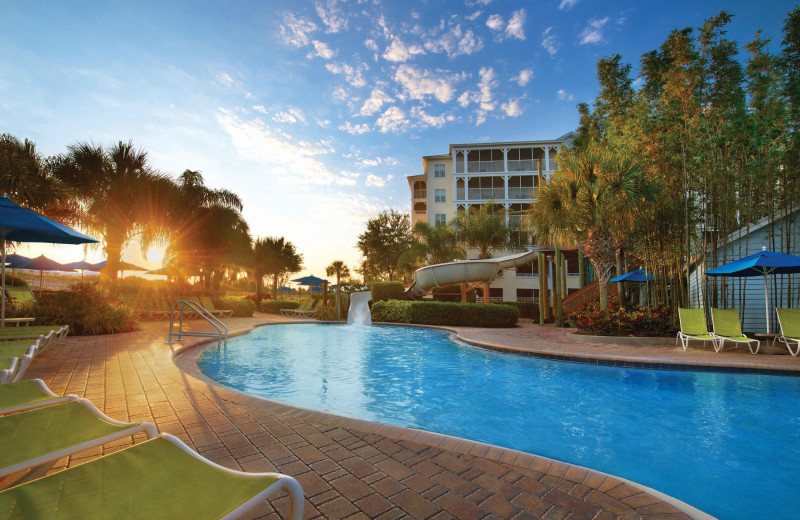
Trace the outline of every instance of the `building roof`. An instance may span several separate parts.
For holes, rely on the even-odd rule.
[[[576,136],[575,132],[568,132],[568,133],[554,140],[511,141],[491,142],[475,143],[460,143],[452,144],[448,147],[451,153],[454,148],[496,148],[499,146],[522,146],[561,145],[571,140]],[[437,156],[429,156],[433,158]]]
[[[433,155],[423,156],[423,159],[451,159],[452,157],[451,155],[447,154],[440,154],[436,155]]]

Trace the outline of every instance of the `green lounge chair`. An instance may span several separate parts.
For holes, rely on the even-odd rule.
[[[158,434],[154,425],[146,422],[130,423],[119,422],[103,414],[86,399],[80,399],[0,417],[0,436],[3,440],[4,449],[0,450],[0,479],[23,472],[28,472],[13,483],[5,484],[11,485],[41,476],[61,458],[144,431],[150,439]]]
[[[310,310],[314,302],[314,300],[310,298],[306,299],[303,299],[298,307],[293,309],[280,309],[281,314],[288,315],[288,316],[297,315],[302,312]]]
[[[716,336],[708,332],[705,315],[703,309],[698,309],[678,308],[680,327],[676,337],[676,346],[680,340],[683,350],[687,350],[689,342],[692,339],[704,342],[711,341],[716,351],[718,351]]]
[[[165,434],[117,452],[13,488],[0,492],[0,518],[30,518],[99,520],[113,518],[132,520],[161,520],[182,518],[195,520],[240,518],[278,491],[286,491],[289,496],[291,520],[300,520],[303,515],[303,498],[301,486],[291,477],[274,473],[245,473],[224,468],[198,455],[175,437]]]
[[[9,297],[20,301],[24,303],[32,303],[36,301],[36,299],[30,288],[26,285],[22,286],[6,286],[6,292]]]
[[[60,403],[73,400],[78,400],[78,396],[70,394],[63,396],[59,396],[51,391],[41,379],[34,379],[0,385],[0,415],[22,411]]]
[[[30,356],[18,356],[16,357],[0,357],[0,384],[12,383],[20,380],[30,362]]]
[[[30,341],[38,339],[39,343],[38,352],[42,352],[55,345],[63,339],[68,333],[68,326],[64,326],[56,328],[45,326],[40,327],[17,327],[9,329],[0,329],[0,346],[10,341]]]
[[[795,357],[800,353],[800,309],[781,308],[777,308],[778,319],[782,334],[778,337],[778,341],[785,343],[791,355]],[[792,352],[791,343],[795,343],[796,349]]]
[[[725,341],[730,341],[736,343],[746,343],[751,353],[756,354],[760,348],[760,341],[749,338],[742,333],[738,312],[736,309],[727,309],[711,308],[713,331],[718,340],[718,347],[714,349],[718,352],[724,345]],[[755,350],[753,350],[753,344],[755,344]]]
[[[208,296],[200,296],[200,302],[204,308],[212,314],[219,317],[231,317],[233,314],[233,310],[221,309],[217,309],[213,303],[212,299]]]

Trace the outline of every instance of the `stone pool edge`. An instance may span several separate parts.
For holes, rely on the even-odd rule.
[[[483,458],[493,461],[545,473],[559,472],[564,479],[581,484],[592,478],[610,478],[619,482],[628,484],[672,506],[695,520],[717,520],[716,518],[670,495],[628,479],[590,468],[542,456],[449,435],[356,419],[284,403],[238,390],[211,379],[201,372],[196,361],[206,350],[215,347],[216,339],[198,339],[187,343],[173,350],[172,357],[174,365],[185,374],[206,384],[224,389],[236,395],[262,402],[277,411],[307,420],[316,421],[369,434],[377,434],[391,439],[417,442],[441,449]],[[315,320],[295,320],[270,323],[256,324],[249,328],[231,333],[228,338],[244,335],[259,327],[300,323],[321,323]],[[478,347],[491,348],[460,337],[457,330],[439,326],[377,323],[379,325],[407,326],[436,329],[454,333],[459,340]],[[518,349],[500,347],[492,350],[506,351]]]

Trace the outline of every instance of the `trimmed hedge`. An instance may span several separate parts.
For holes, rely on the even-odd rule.
[[[497,304],[493,305],[462,303],[418,301],[403,301],[391,300],[384,302],[374,302],[372,308],[372,316],[374,321],[435,325],[469,326],[494,328],[515,326],[519,317],[519,310],[513,306]]]
[[[300,300],[290,300],[280,299],[278,300],[272,300],[270,301],[262,300],[260,307],[261,312],[271,313],[275,314],[279,314],[281,309],[297,309],[300,305]]]
[[[373,282],[371,285],[371,296],[373,302],[392,300],[399,300],[404,297],[405,287],[403,283],[398,281],[390,281],[388,282]]]
[[[233,297],[226,297],[218,299],[213,299],[212,301],[217,309],[226,310],[233,310],[233,317],[251,317],[256,309],[254,302],[248,299]]]
[[[538,303],[530,302],[491,302],[496,304],[509,305],[516,307],[519,311],[520,318],[525,318],[539,320],[539,307]]]

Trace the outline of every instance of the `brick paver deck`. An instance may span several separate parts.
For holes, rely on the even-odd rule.
[[[155,423],[160,431],[174,434],[208,458],[227,467],[249,471],[279,471],[296,477],[305,491],[305,518],[346,518],[517,519],[538,518],[562,520],[661,519],[691,518],[671,505],[631,485],[593,471],[531,455],[454,438],[349,419],[299,409],[225,389],[205,381],[193,366],[192,351],[178,356],[178,363],[188,370],[181,370],[173,359],[173,348],[166,344],[166,324],[148,324],[139,332],[99,337],[70,337],[34,360],[26,376],[43,378],[53,391],[83,395],[117,420],[146,420]],[[287,499],[282,497],[265,504],[254,517],[283,518],[287,510]],[[122,448],[132,442],[129,438],[60,463],[69,466]],[[226,319],[231,331],[243,331],[276,317]]]

